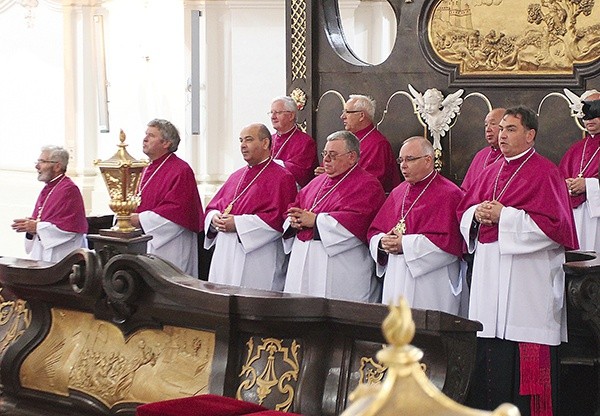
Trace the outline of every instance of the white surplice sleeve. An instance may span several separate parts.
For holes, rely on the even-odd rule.
[[[599,180],[596,178],[586,178],[585,180],[587,201],[588,213],[591,219],[592,218],[600,217],[600,191]]]
[[[204,247],[205,249],[209,249],[215,244],[215,240],[217,236],[217,232],[213,226],[212,228],[212,220],[214,216],[220,212],[217,210],[211,210],[205,214],[204,227],[205,232]]]
[[[151,211],[146,211],[139,213],[139,221],[145,234],[152,235],[151,243],[153,247],[158,248],[168,243],[182,234],[185,228]]]
[[[499,234],[498,239],[500,255],[509,255],[526,254],[560,247],[560,245],[551,239],[544,233],[530,216],[523,210],[510,207],[503,207],[501,213],[499,223]]]
[[[27,253],[34,259],[39,260],[56,262],[62,259],[72,251],[79,248],[85,248],[87,245],[84,234],[65,231],[59,228],[55,225],[49,222],[42,221],[37,224],[36,233],[31,240],[25,238],[25,248]]]
[[[460,225],[460,230],[464,240],[467,244],[468,252],[473,253],[477,246],[477,235],[471,235],[473,221],[475,213],[476,205],[474,205],[467,209],[461,218]]]
[[[420,234],[410,234],[402,236],[402,243],[404,259],[413,277],[416,278],[437,270],[449,265],[457,261],[457,257],[440,249],[424,235]]]
[[[253,214],[234,215],[235,225],[240,242],[245,253],[249,253],[266,245],[282,237],[282,233],[272,228],[257,215]]]
[[[362,241],[357,238],[334,218],[330,214],[322,213],[317,215],[315,222],[318,229],[322,244],[328,256],[333,256],[352,249],[363,244]]]

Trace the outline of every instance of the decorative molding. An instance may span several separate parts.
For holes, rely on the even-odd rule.
[[[364,385],[377,384],[381,383],[385,376],[388,367],[382,364],[375,360],[371,357],[361,357],[360,363],[359,374],[360,378],[359,381],[359,385]]]
[[[307,9],[306,0],[291,0],[290,11],[291,15],[290,22],[291,40],[290,38],[291,54],[290,58],[291,70],[291,78],[292,82],[299,79],[306,80],[307,74]]]
[[[241,382],[236,393],[236,398],[243,400],[243,392],[252,391],[253,397],[258,397],[258,404],[263,404],[268,397],[273,395],[273,399],[277,402],[274,406],[275,410],[286,412],[291,408],[295,395],[300,366],[300,344],[295,340],[287,341],[270,338],[260,338],[262,343],[255,348],[254,339],[257,337],[251,337],[246,344],[248,349],[245,362],[240,373]]]

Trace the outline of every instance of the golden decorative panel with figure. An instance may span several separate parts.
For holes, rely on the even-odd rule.
[[[23,387],[68,396],[70,390],[77,390],[94,397],[110,408],[120,403],[135,402],[143,403],[207,393],[215,345],[215,334],[211,332],[166,326],[162,330],[142,329],[125,338],[120,330],[110,323],[95,319],[92,314],[62,309],[52,309],[52,323],[48,336],[25,360],[21,368],[20,379]]]
[[[541,0],[537,2],[518,0],[440,0],[432,6],[428,27],[429,42],[434,52],[442,61],[458,66],[460,73],[464,75],[549,75],[573,74],[575,65],[589,64],[597,60],[600,55],[600,6],[593,0]]]

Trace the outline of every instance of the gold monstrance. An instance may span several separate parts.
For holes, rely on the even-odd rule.
[[[132,226],[131,221],[131,213],[134,212],[140,203],[140,197],[137,192],[138,186],[143,169],[147,166],[148,162],[134,159],[126,150],[127,144],[124,143],[126,138],[125,134],[122,129],[120,132],[120,142],[118,151],[109,159],[105,161],[97,160],[94,163],[100,170],[108,189],[111,200],[109,206],[116,215],[117,219],[116,225],[109,229],[98,231],[102,235],[123,238],[131,238],[140,236],[142,231]]]

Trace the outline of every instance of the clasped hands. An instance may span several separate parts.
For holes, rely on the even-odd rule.
[[[291,207],[287,212],[287,214],[291,227],[300,230],[304,228],[314,228],[316,216],[316,214],[310,211],[299,208]]]
[[[36,234],[37,228],[37,221],[31,218],[27,217],[28,218],[14,219],[12,223],[11,228],[17,232],[25,232],[31,234]]]
[[[482,202],[476,207],[474,215],[476,221],[483,225],[487,225],[489,226],[495,224],[499,222],[500,216],[501,211],[504,206],[499,202],[494,200],[490,201],[487,200]]]
[[[575,178],[567,178],[565,181],[570,195],[576,195],[584,193],[586,190],[585,178],[581,177],[582,178],[579,177]]]
[[[402,239],[403,234],[394,228],[391,230],[380,239],[380,246],[383,251],[389,254],[403,254]]]
[[[211,221],[211,225],[218,231],[223,232],[235,232],[236,228],[234,219],[234,215],[218,213],[213,216]]]

